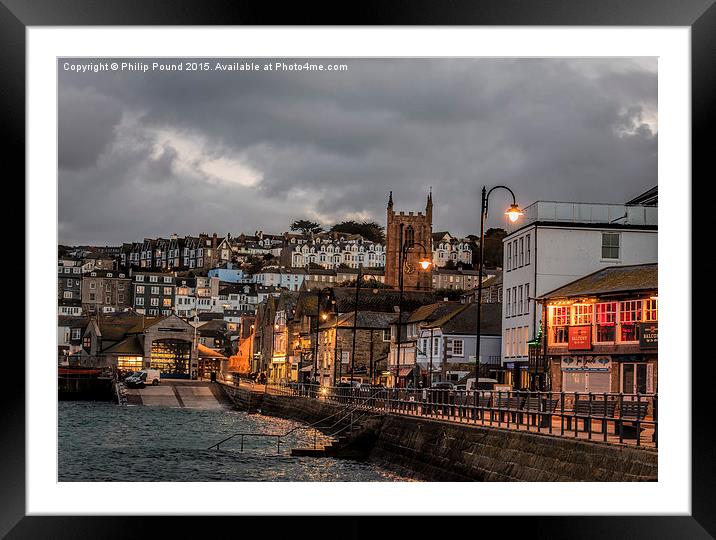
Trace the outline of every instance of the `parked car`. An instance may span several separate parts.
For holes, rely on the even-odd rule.
[[[145,369],[147,370],[142,370],[125,379],[125,384],[129,387],[133,387],[144,388],[147,384],[151,384],[153,386],[157,386],[160,384],[161,376],[160,371],[155,369]]]
[[[456,387],[454,383],[446,381],[441,381],[434,384],[433,384],[432,388],[436,389],[451,390],[455,390]]]

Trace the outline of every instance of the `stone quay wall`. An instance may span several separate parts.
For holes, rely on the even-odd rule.
[[[367,456],[369,460],[417,479],[429,481],[615,481],[657,481],[658,453],[653,450],[512,430],[453,423],[439,420],[391,414],[380,415],[374,445]],[[257,404],[262,414],[313,423],[341,410],[339,405],[300,397],[268,395],[252,396],[248,389],[224,387],[238,408],[245,409],[246,404]]]

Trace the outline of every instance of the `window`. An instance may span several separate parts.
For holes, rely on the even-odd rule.
[[[524,239],[523,237],[519,239],[519,265],[520,267],[524,266]]]
[[[83,339],[83,348],[87,350],[89,350],[91,347],[92,339],[91,341],[91,336],[85,336]]]
[[[63,294],[63,298],[68,299],[72,299],[73,295],[74,294],[70,291],[64,291]]]
[[[620,233],[602,233],[602,259],[619,259],[620,241]]]
[[[552,344],[564,344],[568,342],[568,329],[570,313],[570,308],[567,306],[556,306],[551,307],[552,315]]]
[[[76,340],[80,339],[81,335],[81,329],[77,328],[73,328],[72,330],[71,328],[71,338],[72,340]]]
[[[511,315],[511,291],[509,288],[504,292],[506,293],[505,298],[505,307],[506,317],[510,317]]]
[[[158,276],[153,276],[155,275],[151,276],[150,277],[150,282],[156,283],[157,281],[158,283]]]
[[[159,294],[159,287],[154,286],[152,287],[151,288],[151,294]]]
[[[164,277],[164,283],[171,283],[172,278],[170,277]]]
[[[518,310],[519,308],[518,314],[522,315],[523,311],[523,287],[521,284],[518,289],[519,291]]]
[[[452,341],[453,345],[453,356],[457,356],[461,357],[464,356],[464,340],[460,339],[456,339]]]
[[[531,235],[527,233],[526,238],[526,252],[525,265],[529,265],[530,263],[531,240]]]
[[[151,298],[150,301],[150,305],[153,306],[157,306],[159,305],[158,300],[158,298]]]
[[[507,263],[506,265],[507,271],[511,271],[512,259],[512,244],[510,241],[507,245]]]
[[[439,350],[440,338],[434,336],[433,341],[432,352],[433,356],[435,356],[439,355]]]
[[[96,288],[96,282],[91,282],[89,283],[89,287],[91,290],[95,290]]]
[[[144,297],[138,297],[134,300],[136,300],[136,305],[139,306],[144,306]]]
[[[172,293],[172,288],[170,287],[163,287],[164,295],[171,295]]]
[[[120,304],[124,303],[124,295],[122,294],[118,294],[118,303]]]
[[[530,310],[530,299],[529,294],[530,286],[529,284],[525,284],[525,305],[524,312],[525,314],[529,314]]]
[[[620,302],[620,342],[639,341],[638,328],[638,323],[641,322],[642,316],[642,302],[639,300]]]
[[[90,293],[89,296],[90,301],[95,301],[95,295],[94,293]]]
[[[391,338],[391,330],[389,329],[383,329],[382,334],[382,341],[387,342],[389,342]]]
[[[143,294],[145,289],[144,286],[136,286],[136,293],[139,294]]]
[[[616,302],[611,302],[609,303],[604,303],[596,304],[596,310],[595,314],[597,327],[597,342],[612,342],[615,340],[616,306]]]
[[[652,298],[645,301],[645,305],[644,320],[648,322],[654,322],[658,321],[658,299]]]
[[[66,282],[66,286],[68,287],[72,287],[73,283],[73,280],[71,279],[67,279]]]
[[[111,304],[111,295],[106,295],[105,298],[105,304]]]
[[[591,325],[593,316],[593,307],[590,303],[585,305],[574,305],[574,325]]]
[[[517,309],[517,287],[513,287],[512,292],[513,299],[512,310],[513,315],[517,315],[518,314]]]

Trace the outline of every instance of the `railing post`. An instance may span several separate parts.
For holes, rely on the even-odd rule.
[[[637,391],[637,399],[636,418],[636,422],[637,440],[636,445],[640,447],[640,441],[641,427],[640,429],[641,422],[640,417],[641,419],[641,394]]]
[[[606,391],[603,395],[604,402],[603,409],[603,418],[602,422],[603,438],[604,442],[607,442],[608,434],[608,421],[607,416],[608,418],[607,409],[607,394]]]
[[[578,425],[577,410],[578,392],[574,391],[573,413],[573,417],[574,427],[573,425],[574,433],[574,437],[577,438],[578,434]]]
[[[591,416],[592,410],[592,404],[593,402],[591,390],[588,395],[588,400],[589,406],[587,415],[588,427],[588,439],[591,440],[592,436],[591,430],[592,424],[592,420]]]
[[[623,444],[623,418],[622,420],[623,405],[624,401],[623,400],[623,393],[619,392],[619,404],[620,408],[619,413],[619,418],[618,422],[619,428],[619,442]]]

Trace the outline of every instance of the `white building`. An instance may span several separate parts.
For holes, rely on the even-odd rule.
[[[432,374],[432,383],[442,380],[457,382],[462,375],[472,372],[474,377],[476,334],[476,304],[473,303],[426,324],[419,328],[416,351],[416,358],[423,372]],[[483,304],[480,341],[480,364],[484,366],[499,366],[501,357],[500,304]]]
[[[432,259],[434,267],[439,268],[443,268],[450,260],[454,263],[472,264],[472,245],[468,239],[461,239],[453,236],[447,231],[437,232],[432,234]]]
[[[254,276],[257,284],[264,286],[285,288],[291,291],[298,291],[306,278],[307,273],[305,268],[290,268],[266,267]]]
[[[343,263],[352,269],[361,266],[368,268],[377,268],[385,266],[385,250],[383,244],[373,242],[365,239],[358,235],[349,235],[344,238],[336,239],[328,237],[316,237],[313,241],[300,244],[292,244],[284,248],[289,252],[284,257],[289,260],[285,263],[295,267],[306,267],[313,263],[327,269],[334,269]]]
[[[528,358],[528,341],[533,339],[540,326],[541,311],[533,299],[585,275],[609,266],[657,263],[657,207],[539,201],[524,209],[524,215],[513,225],[504,239],[503,304],[502,330],[503,334],[502,361],[506,368],[523,368],[519,381],[511,380],[522,388],[528,384],[525,368]]]

